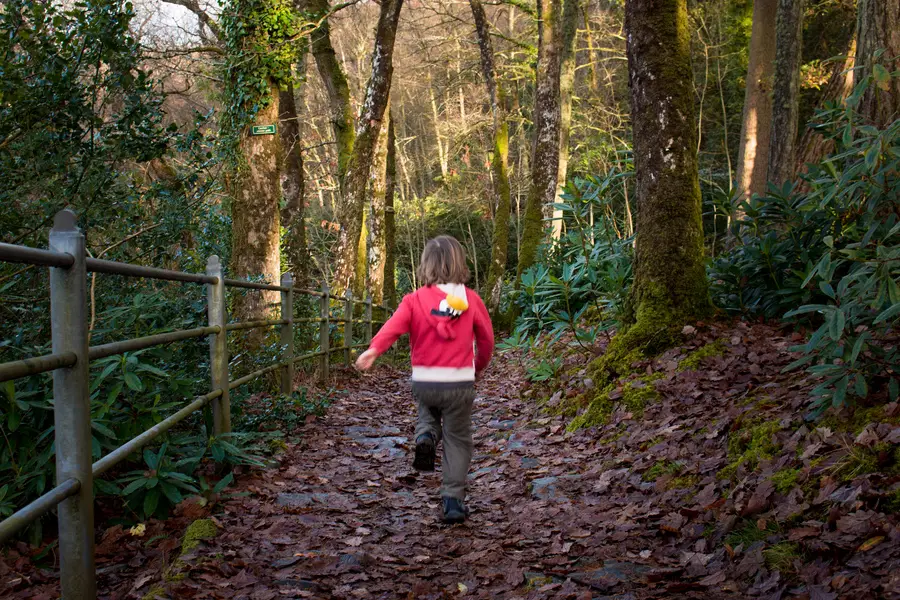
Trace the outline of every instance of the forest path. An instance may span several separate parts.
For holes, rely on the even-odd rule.
[[[504,377],[515,365],[501,363],[480,387],[474,413],[475,453],[470,475],[470,521],[460,526],[441,525],[439,499],[440,471],[419,474],[411,468],[414,409],[406,374],[383,367],[360,378],[326,415],[304,427],[301,442],[289,450],[279,469],[270,469],[239,489],[250,494],[225,501],[215,516],[223,530],[182,559],[184,577],[169,575],[158,597],[227,598],[431,598],[464,596],[478,598],[641,598],[646,594],[628,591],[637,580],[644,579],[651,566],[616,560],[619,551],[598,525],[598,494],[579,485],[590,447],[563,439],[560,420],[545,418],[516,392],[520,382]]]

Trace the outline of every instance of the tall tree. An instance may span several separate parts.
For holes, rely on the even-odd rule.
[[[332,287],[338,295],[351,288],[355,276],[359,242],[362,228],[363,211],[375,147],[387,105],[393,70],[393,53],[396,31],[403,0],[382,0],[372,56],[372,70],[365,97],[357,123],[356,134],[352,152],[347,167],[340,207],[338,213],[341,226],[338,238],[335,269]]]
[[[615,337],[618,350],[642,349],[659,338],[666,339],[668,330],[707,313],[710,307],[705,269],[698,169],[697,138],[692,78],[687,0],[626,0],[625,17],[633,131],[637,212],[634,275],[630,296],[630,328]]]
[[[342,189],[353,148],[355,137],[353,110],[351,102],[350,89],[346,75],[332,44],[329,18],[331,13],[328,0],[306,0],[306,7],[311,21],[317,26],[310,36],[310,47],[329,100],[330,119],[335,136],[338,159],[338,181]]]
[[[874,79],[875,85],[868,88],[860,99],[859,110],[876,127],[885,127],[900,116],[900,78],[889,76],[900,68],[900,0],[859,0],[857,11],[857,38],[856,69],[854,75],[854,87],[870,77]]]
[[[562,16],[560,93],[560,117],[559,160],[557,192],[558,199],[561,195],[567,179],[570,134],[572,117],[572,107],[576,68],[576,61],[575,44],[578,21],[581,11],[581,0],[565,0]],[[553,215],[552,234],[555,239],[560,239],[563,231],[562,209],[554,209]]]
[[[222,124],[222,137],[227,149],[227,182],[231,198],[232,220],[232,275],[241,278],[261,276],[272,283],[280,281],[280,211],[283,150],[281,137],[273,130],[254,136],[252,125],[277,126],[279,115],[279,89],[291,81],[293,64],[297,57],[296,45],[287,43],[298,31],[299,21],[294,18],[293,7],[284,0],[232,0],[223,11],[222,28],[226,51],[226,109]],[[241,319],[262,318],[277,300],[277,292],[260,292],[237,296],[233,312]]]
[[[494,193],[493,204],[493,230],[490,265],[485,283],[484,294],[487,299],[487,305],[492,315],[497,316],[499,311],[503,279],[506,271],[509,239],[509,220],[511,203],[508,166],[509,130],[503,88],[498,84],[494,60],[494,53],[486,16],[481,0],[469,0],[473,15],[480,54],[481,67],[489,99],[493,126],[493,149],[491,157],[491,168]]]
[[[776,48],[768,172],[768,180],[779,186],[793,177],[796,161],[797,136],[799,116],[799,87],[803,24],[803,14],[806,0],[779,0],[776,30]]]
[[[385,263],[386,250],[385,219],[385,212],[388,178],[387,162],[389,149],[390,111],[388,107],[378,137],[372,165],[370,210],[366,225],[367,242],[366,247],[367,254],[366,287],[376,304],[382,304],[384,297]]]
[[[384,210],[384,237],[385,241],[383,289],[383,302],[388,306],[397,307],[397,294],[395,276],[396,257],[395,253],[396,245],[394,204],[394,198],[397,179],[396,160],[396,142],[394,121],[392,111],[388,118],[388,129]]]
[[[307,246],[305,224],[305,184],[299,120],[296,106],[295,89],[291,82],[279,92],[279,124],[282,143],[284,147],[284,161],[282,177],[282,190],[284,201],[280,216],[281,224],[285,231],[284,247],[288,270],[293,274],[295,283],[305,283],[307,275],[309,254]]]
[[[517,277],[534,264],[538,247],[543,233],[545,211],[555,202],[558,179],[560,111],[559,97],[561,48],[558,41],[561,10],[561,0],[538,0],[538,38],[537,87],[534,105],[534,142],[531,165],[531,180],[523,220],[522,238],[517,269]]]
[[[828,102],[838,101],[843,105],[853,89],[853,83],[856,47],[856,38],[854,34],[842,59],[835,61],[831,74],[822,92],[822,105]],[[812,128],[806,128],[800,140],[798,147],[798,156],[795,167],[795,173],[800,174],[806,171],[806,165],[820,162],[822,158],[833,151],[833,141]]]
[[[776,18],[778,0],[754,0],[752,25],[741,134],[739,145],[736,185],[740,201],[754,194],[763,194],[766,188],[772,112],[772,79],[776,45],[775,40]]]

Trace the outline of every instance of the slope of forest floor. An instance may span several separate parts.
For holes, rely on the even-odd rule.
[[[437,494],[441,472],[422,474],[411,470],[411,441],[414,413],[405,373],[384,366],[360,378],[345,373],[346,392],[323,417],[308,422],[274,468],[245,475],[211,510],[186,502],[172,520],[148,523],[140,537],[117,525],[103,532],[97,549],[102,598],[540,598],[900,598],[900,450],[900,410],[894,403],[805,423],[802,417],[812,383],[799,374],[781,374],[796,340],[769,325],[735,325],[694,330],[686,345],[635,366],[636,373],[608,393],[613,402],[646,387],[639,403],[622,401],[603,426],[566,432],[572,416],[553,416],[591,387],[585,355],[569,355],[560,386],[534,387],[526,381],[523,356],[503,353],[480,388],[474,416],[476,448],[470,479],[471,521],[451,528],[440,524]],[[12,553],[0,565],[0,596],[13,598],[52,598],[57,592],[53,576]]]

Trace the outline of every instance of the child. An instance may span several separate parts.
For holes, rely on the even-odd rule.
[[[365,371],[403,334],[410,333],[412,373],[412,391],[418,407],[414,469],[433,472],[437,442],[443,437],[443,484],[441,488],[444,523],[461,523],[469,514],[465,506],[466,482],[473,449],[471,422],[472,405],[475,395],[474,384],[490,361],[494,345],[493,329],[487,310],[478,294],[464,285],[469,278],[464,249],[454,237],[441,236],[427,242],[417,272],[421,288],[404,297],[398,309],[373,339],[368,350],[358,357],[356,367]]]

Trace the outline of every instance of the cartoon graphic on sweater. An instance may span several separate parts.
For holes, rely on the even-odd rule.
[[[468,305],[465,286],[460,284],[439,284],[437,287],[442,291],[446,293],[446,297],[440,301],[438,308],[431,310],[431,314],[441,317],[448,317],[452,319],[458,318],[468,309]]]

